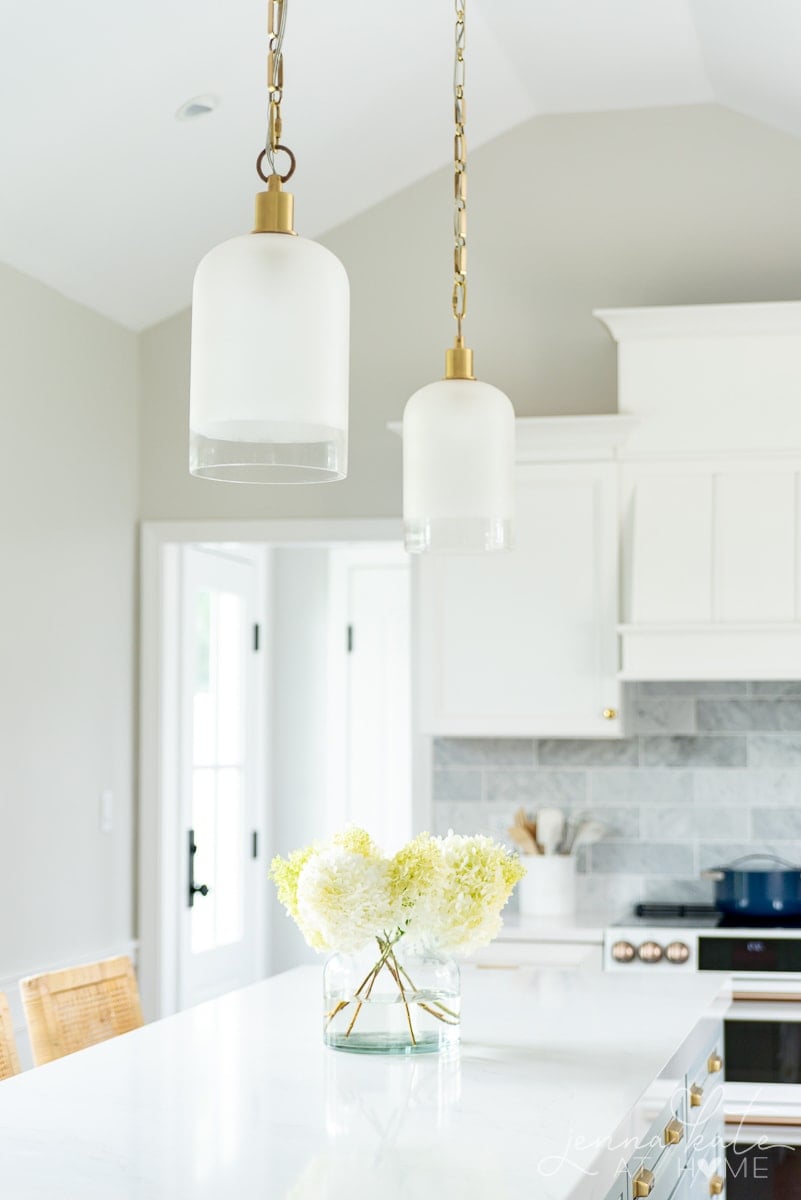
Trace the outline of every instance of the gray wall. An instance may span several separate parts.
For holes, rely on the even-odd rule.
[[[616,408],[615,349],[592,313],[593,307],[731,301],[797,299],[801,274],[801,142],[715,105],[629,112],[542,117],[529,122],[474,152],[470,169],[470,309],[466,332],[475,350],[478,375],[507,390],[520,415],[606,412]],[[346,482],[318,488],[250,488],[191,479],[187,470],[189,314],[183,313],[143,334],[141,501],[145,518],[398,515],[401,503],[401,443],[386,431],[386,422],[400,418],[406,399],[416,389],[442,375],[444,350],[453,337],[450,303],[451,177],[444,169],[333,231],[322,240],[341,257],[350,274],[352,291],[351,475]],[[297,176],[298,229],[303,230],[303,181]],[[346,172],[332,187],[348,186]]]
[[[0,978],[100,953],[132,937],[134,669],[136,626],[135,566],[136,562],[138,338],[26,277],[0,265],[0,403],[2,407],[3,461],[0,476],[0,546],[3,552],[0,609]],[[115,827],[111,834],[99,832],[99,796],[106,787],[115,793]]]
[[[712,885],[699,879],[699,871],[756,850],[775,853],[801,865],[801,683],[716,683],[644,683],[629,685],[627,700],[629,738],[617,741],[439,739],[434,746],[434,807],[436,832],[486,832],[503,838],[518,805],[533,813],[538,807],[554,805],[568,814],[585,812],[606,825],[609,837],[579,854],[579,906],[623,911],[641,899],[712,899]]]

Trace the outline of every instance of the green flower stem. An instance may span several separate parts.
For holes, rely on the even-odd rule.
[[[363,1002],[360,1000],[357,1005],[355,1011],[347,1028],[345,1036],[349,1037],[351,1033],[363,1005]]]
[[[436,1011],[427,1004],[421,1001],[417,1001],[419,1007],[435,1018],[446,1024],[454,1026],[458,1026],[460,1022],[458,1018],[451,1020]],[[456,1017],[456,1014],[451,1014],[455,1017]],[[449,1012],[451,1010],[444,1010]]]
[[[432,997],[432,1003],[439,1008],[449,1016],[454,1018],[454,1022],[445,1022],[458,1024],[460,1021],[459,1014],[450,1009],[435,997]],[[413,982],[404,968],[398,964],[399,968],[412,990],[416,992],[416,988]],[[426,1008],[427,1006],[418,1001],[421,1007]],[[437,1016],[436,1012],[431,1014]],[[427,1011],[432,1011],[428,1008]]]
[[[326,1024],[326,1029],[341,1010],[347,1007],[350,1001],[339,1000],[334,1006],[326,1015],[327,1019]]]
[[[353,999],[357,1001],[356,1007],[345,1034],[348,1038],[354,1028],[361,1009],[370,996],[376,981],[382,969],[386,968],[398,988],[404,1006],[412,1044],[417,1044],[413,1026],[410,1004],[403,981],[405,979],[409,989],[416,995],[417,989],[406,970],[397,959],[393,948],[403,935],[404,930],[398,930],[394,936],[385,934],[384,938],[378,937],[376,939],[380,952],[379,958],[354,993]],[[431,997],[431,1005],[420,1000],[414,1001],[428,1014],[448,1025],[458,1025],[460,1021],[458,1014],[449,1008],[435,997]],[[351,1001],[339,1000],[327,1015],[326,1028],[338,1014],[350,1005]]]
[[[363,1004],[369,998],[378,975],[382,967],[386,962],[386,951],[382,953],[382,957],[357,990],[355,994],[357,997],[369,979],[369,984],[365,993],[364,998],[359,1000],[356,1009],[344,1036],[348,1037],[352,1031]]]
[[[412,1023],[411,1014],[404,987],[401,979],[400,972],[395,954],[390,947],[389,959],[390,957],[395,968],[387,961],[385,964],[393,977],[399,989],[403,1002],[406,1014],[411,1040],[413,1045],[417,1044]]]
[[[359,999],[355,1012],[348,1026],[345,1036],[350,1036],[364,1001],[368,999],[380,970],[385,964],[387,956],[390,950],[390,942],[383,943],[377,938],[382,954],[378,961],[368,973],[354,993],[354,998],[359,997],[366,986],[367,990],[363,999]],[[328,1018],[326,1028],[340,1011],[349,1006],[350,1001],[340,1000],[327,1015]]]

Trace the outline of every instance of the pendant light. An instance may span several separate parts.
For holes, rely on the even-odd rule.
[[[340,480],[346,476],[349,349],[349,285],[344,267],[330,251],[315,242],[296,236],[293,226],[293,196],[282,189],[295,171],[295,154],[282,144],[283,48],[288,0],[269,0],[269,34],[267,68],[269,110],[266,146],[257,159],[257,172],[268,188],[256,196],[254,231],[216,246],[203,258],[196,272],[193,293],[190,401],[190,472],[215,480],[256,483],[310,483]],[[280,174],[275,160],[283,152],[289,163],[285,174]]]
[[[456,0],[454,87],[454,279],[451,306],[456,323],[455,345],[446,352],[445,378],[420,389],[408,401],[403,416],[403,475],[405,544],[408,552],[475,552],[509,549],[514,502],[515,411],[506,395],[493,386],[476,380],[473,374],[473,351],[464,345],[462,329],[467,310],[467,155],[465,133],[465,0]]]

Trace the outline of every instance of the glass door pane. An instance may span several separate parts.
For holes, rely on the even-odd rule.
[[[258,594],[258,568],[254,562],[210,547],[192,546],[183,551],[183,692],[184,732],[182,845],[189,861],[182,933],[181,1002],[185,1006],[251,981],[258,962],[258,905],[260,864],[252,858],[252,831],[258,827],[256,791],[258,740],[254,725],[258,672],[252,633]]]
[[[243,746],[242,728],[244,665],[244,604],[241,596],[200,587],[195,595],[195,676],[192,708],[193,744],[191,818],[197,849],[194,858],[194,880],[209,887],[208,896],[198,897],[191,914],[191,952],[200,953],[241,940],[243,932],[244,866],[242,850],[246,835],[243,806]]]

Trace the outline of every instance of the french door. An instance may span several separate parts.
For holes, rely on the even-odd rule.
[[[179,1008],[187,1007],[253,981],[260,976],[263,944],[263,861],[260,851],[260,691],[258,610],[259,592],[259,559],[220,547],[184,546],[181,553],[180,755],[179,774],[181,832],[177,843],[180,857]]]

